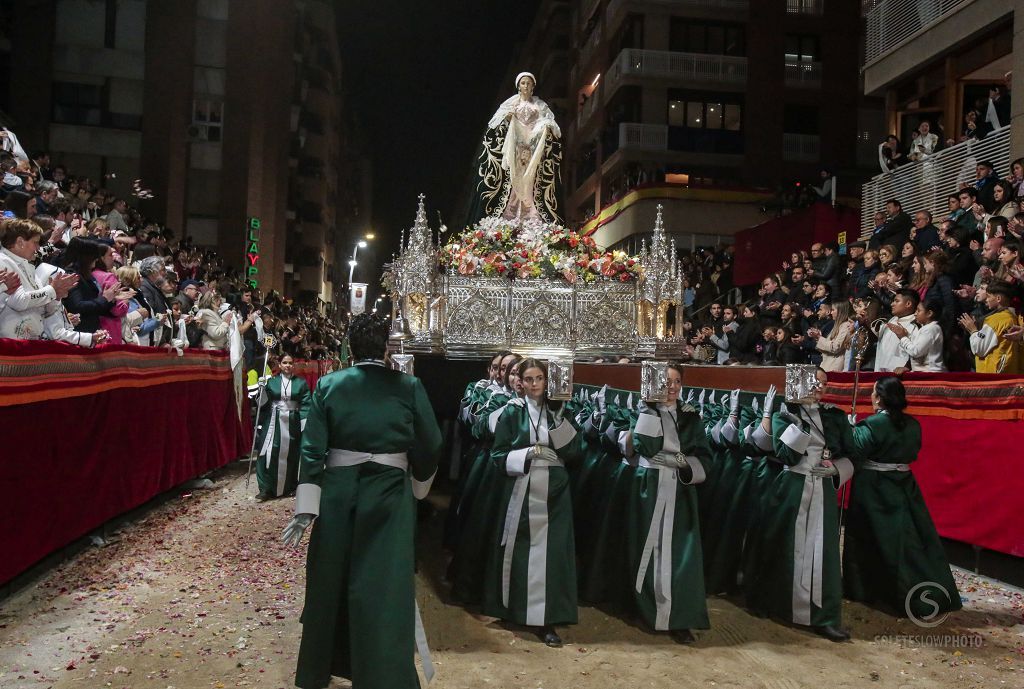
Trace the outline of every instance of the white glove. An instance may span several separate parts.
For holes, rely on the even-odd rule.
[[[645,400],[640,400],[637,405],[636,410],[639,413],[652,412],[649,406]]]
[[[839,475],[839,470],[835,465],[826,467],[822,466],[813,467],[810,472],[812,476],[819,477],[830,477]]]
[[[751,406],[756,415],[759,411],[760,411],[758,399],[755,397],[752,401]]]
[[[543,446],[538,449],[536,448],[531,448],[527,454],[527,458],[531,460],[539,459],[553,462],[558,460],[558,455],[551,447]]]
[[[800,426],[801,424],[800,419],[796,416],[791,413],[785,404],[780,406],[779,414],[782,418],[791,424],[794,424]]]
[[[702,415],[704,411],[704,404],[705,396],[707,391],[703,388],[698,398],[698,404],[700,409]]]
[[[720,404],[724,405],[728,402],[730,397],[730,393],[725,392],[727,393],[723,393],[723,395],[721,399]]]
[[[773,383],[765,394],[764,402],[763,417],[767,418],[771,417],[775,399],[777,395],[777,390]]]
[[[694,388],[690,388],[687,397],[685,401],[686,404],[690,404],[692,402],[694,398],[696,393]]]
[[[852,425],[856,425],[857,423],[857,415],[854,413],[852,413],[848,415],[848,422]]]
[[[315,515],[304,513],[302,514],[297,514],[289,523],[282,533],[282,540],[286,546],[294,547],[298,546],[306,530],[312,522]]]
[[[730,416],[738,416],[740,411],[740,389],[735,389],[729,394],[730,402]]]
[[[634,407],[633,393],[631,392],[628,397],[627,400],[627,408],[631,409],[635,408]]]
[[[608,386],[606,385],[601,388],[596,397],[598,411],[603,415],[606,410],[606,402],[605,397]]]

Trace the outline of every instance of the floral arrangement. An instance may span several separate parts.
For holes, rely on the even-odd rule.
[[[640,277],[641,267],[637,258],[622,251],[607,252],[599,248],[591,237],[581,235],[559,225],[535,221],[515,222],[499,218],[488,217],[452,238],[441,249],[441,263],[446,269],[468,276],[479,275],[491,277],[529,278],[560,278],[571,284],[581,281],[588,283],[601,279],[628,282]]]

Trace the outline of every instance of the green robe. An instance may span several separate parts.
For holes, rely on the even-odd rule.
[[[614,402],[609,402],[596,422],[598,464],[594,467],[591,484],[591,511],[580,518],[591,521],[587,549],[587,560],[581,573],[581,593],[585,600],[594,603],[612,603],[625,608],[632,606],[629,565],[623,555],[626,545],[625,523],[633,483],[634,467],[623,460],[622,448],[619,444],[620,435],[627,432],[635,420],[636,412],[627,407],[621,407]]]
[[[453,430],[451,434],[450,463],[450,476],[456,483],[449,505],[445,523],[443,541],[445,548],[454,551],[457,547],[463,523],[459,515],[465,512],[458,507],[462,501],[469,472],[480,450],[480,443],[471,435],[474,422],[472,411],[476,408],[478,397],[493,382],[488,379],[482,380],[467,384],[457,412]]]
[[[904,425],[899,429],[890,415],[883,411],[857,424],[853,430],[853,458],[858,468],[846,523],[843,559],[844,590],[849,599],[884,605],[901,615],[912,614],[919,619],[927,620],[937,614],[960,609],[962,605],[943,547],[913,474],[908,470],[881,470],[871,462],[907,466],[916,460],[921,446],[920,423],[906,415]]]
[[[504,472],[490,461],[496,425],[510,398],[507,392],[495,390],[481,410],[472,419],[471,432],[479,446],[467,473],[460,498],[455,508],[457,512],[455,520],[459,529],[453,559],[449,569],[453,598],[462,604],[478,605],[482,602],[485,563],[494,523],[504,514],[501,502],[501,488],[504,484]]]
[[[745,428],[755,421],[753,409],[741,408],[738,423],[730,417],[726,417],[720,432],[721,443],[719,456],[723,461],[723,470],[720,474],[711,509],[717,522],[716,537],[712,543],[704,543],[705,583],[710,594],[734,593],[738,590],[740,569],[743,551],[754,503],[753,482],[758,462],[755,458],[757,451],[746,440]]]
[[[295,513],[319,514],[312,527],[307,560],[307,583],[295,685],[304,689],[323,689],[333,675],[349,678],[358,689],[405,689],[419,686],[414,660],[416,621],[414,570],[414,538],[416,511],[414,496],[424,497],[435,474],[442,437],[424,388],[419,379],[385,368],[381,362],[360,361],[354,366],[321,378],[314,393],[304,433]],[[335,449],[378,455],[406,455],[408,470],[382,463],[385,457],[348,466],[329,466]]]
[[[258,406],[256,448],[256,476],[260,492],[269,496],[283,496],[294,491],[297,484],[302,428],[305,424],[310,402],[310,390],[304,379],[294,376],[287,379],[281,374],[271,377],[257,399]]]
[[[784,463],[774,453],[772,438],[761,426],[761,419],[757,418],[748,430],[747,441],[756,458],[750,490],[751,496],[751,507],[746,539],[744,543],[742,569],[742,584],[748,607],[752,609],[761,585],[760,559],[762,555],[763,517],[766,512],[766,503],[770,500],[772,487],[777,478],[784,471]]]
[[[637,456],[626,522],[627,557],[632,576],[631,587],[636,607],[646,624],[658,631],[682,629],[708,629],[709,623],[705,593],[697,495],[693,483],[704,479],[702,462],[710,458],[710,451],[701,418],[693,407],[677,402],[642,411],[633,426],[632,439]],[[681,454],[692,471],[684,475],[673,463]]]
[[[774,454],[789,467],[775,479],[762,504],[762,518],[756,528],[760,530],[760,555],[755,566],[759,584],[750,593],[749,603],[756,612],[798,624],[814,626],[841,626],[842,577],[840,567],[837,486],[852,473],[852,465],[848,459],[851,432],[845,413],[832,406],[797,405],[800,424],[791,424],[778,413],[774,414],[772,423]],[[843,472],[840,477],[816,476],[810,472],[820,466],[827,446],[831,459]]]
[[[568,417],[558,422],[549,410],[542,414],[535,402],[516,399],[509,402],[497,422],[491,460],[495,467],[505,474],[496,490],[503,508],[493,523],[485,568],[482,613],[521,625],[538,626],[576,623],[578,617],[572,505],[567,472],[564,465],[579,460],[580,438]],[[527,453],[536,443],[554,448],[560,462],[547,466],[536,459],[527,461]]]

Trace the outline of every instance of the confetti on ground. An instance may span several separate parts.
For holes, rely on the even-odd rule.
[[[292,499],[255,503],[237,466],[213,476],[214,486],[189,493],[185,490],[53,570],[0,604],[0,687],[7,689],[75,688],[192,689],[243,687],[278,689],[292,686],[304,584],[304,550],[285,550],[277,540],[292,513]],[[843,614],[855,638],[851,644],[833,644],[798,630],[751,617],[729,599],[709,598],[712,630],[702,633],[694,647],[679,647],[664,635],[651,634],[601,609],[581,608],[579,625],[563,630],[566,649],[547,649],[527,629],[509,628],[445,603],[446,589],[442,582],[446,561],[439,545],[443,512],[421,525],[419,599],[439,674],[431,689],[475,689],[481,686],[593,689],[678,686],[680,676],[693,686],[850,687],[935,687],[1024,686],[1024,597],[1020,590],[961,570],[953,571],[966,606],[935,629],[925,629],[859,605],[846,603]],[[968,645],[934,645],[928,640],[937,635],[969,640]]]

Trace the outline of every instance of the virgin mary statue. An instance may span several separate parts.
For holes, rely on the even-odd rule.
[[[471,225],[485,217],[499,217],[516,221],[534,220],[562,224],[560,203],[561,193],[560,167],[561,161],[561,132],[552,112],[545,102],[534,96],[536,78],[530,72],[522,72],[516,78],[518,93],[503,102],[488,122],[476,171],[477,179],[474,196],[474,203],[469,220]]]

